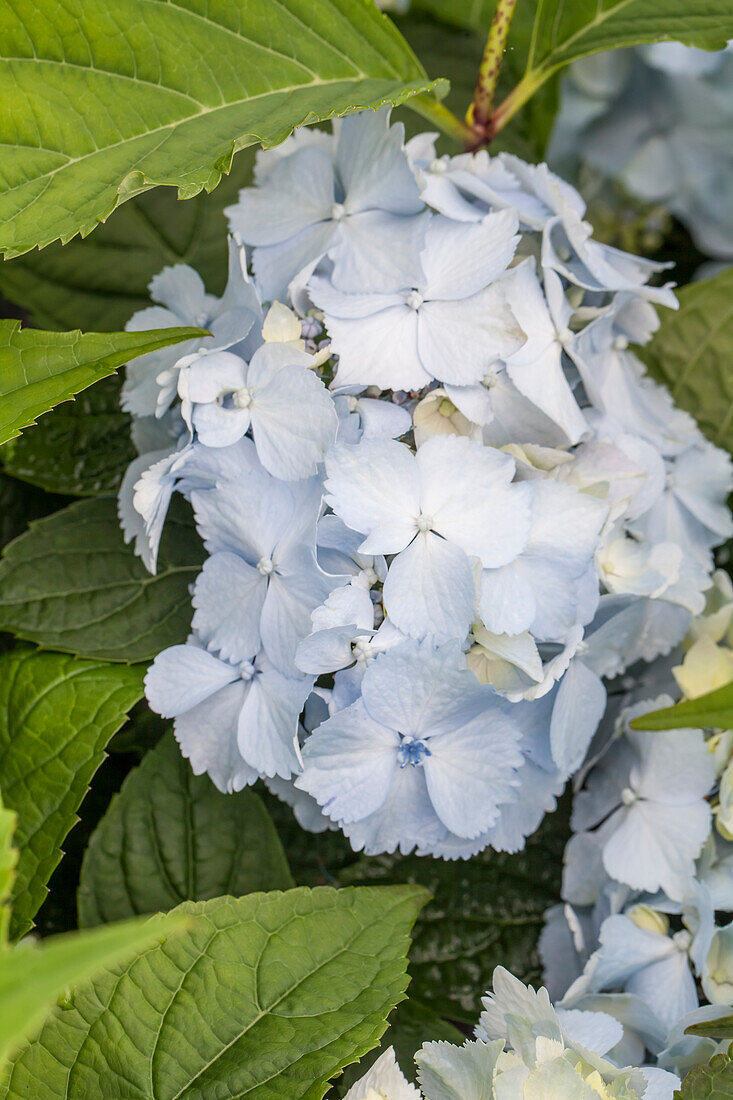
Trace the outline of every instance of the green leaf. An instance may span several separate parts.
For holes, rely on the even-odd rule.
[[[733,1039],[733,1015],[724,1015],[716,1019],[704,1021],[688,1026],[685,1030],[685,1034],[720,1039]]]
[[[151,576],[121,536],[114,499],[83,500],[31,525],[28,531],[6,547],[0,566],[0,628],[41,646],[85,656],[132,663],[152,659],[162,648],[185,641],[191,621],[189,586],[199,572],[204,552],[184,502],[177,498],[167,518],[157,575]]]
[[[414,1056],[425,1041],[444,1041],[459,1045],[465,1041],[465,1034],[415,999],[411,997],[397,1006],[389,1021],[389,1027],[378,1050],[371,1053],[356,1065],[348,1068],[339,1082],[340,1094],[344,1095],[348,1088],[363,1076],[383,1050],[390,1046],[394,1047],[396,1059],[404,1075],[412,1082],[416,1079]]]
[[[18,320],[0,320],[0,444],[18,435],[21,429],[33,424],[36,418],[136,357],[204,334],[203,330],[191,328],[163,329],[150,332],[82,333],[78,331],[58,333],[21,328]]]
[[[527,74],[547,74],[587,54],[619,47],[659,41],[677,41],[707,49],[723,49],[733,33],[733,2],[727,0],[614,0],[537,0],[533,32],[527,63]]]
[[[342,832],[328,829],[316,834],[304,830],[297,821],[290,806],[282,802],[266,789],[262,789],[260,795],[286,851],[290,869],[297,884],[306,886],[335,885],[340,881],[343,870],[356,863],[359,858]]]
[[[390,21],[364,0],[220,0],[169,0],[165,3],[119,0],[113,6],[94,0],[79,0],[72,11],[54,0],[40,0],[5,12],[0,67],[5,102],[0,127],[4,156],[0,179],[0,252],[12,256],[93,230],[120,203],[158,184],[178,187],[181,199],[215,188],[237,150],[258,142],[267,147],[278,145],[298,125],[389,102],[398,103],[432,86],[415,56]]]
[[[410,966],[412,978],[411,994],[440,1015],[474,1024],[481,1009],[480,996],[490,985],[494,967],[502,964],[523,981],[536,982],[542,979],[537,944],[546,908],[559,900],[563,848],[568,836],[567,816],[564,810],[548,816],[540,830],[529,839],[523,852],[513,855],[489,850],[467,861],[450,862],[411,856],[406,857],[384,856],[364,858],[340,874],[341,883],[354,884],[419,883],[434,896],[416,924]]]
[[[81,934],[73,933],[47,939],[39,946],[27,944],[16,950],[6,948],[0,951],[0,1063],[4,1061],[42,1022],[54,1002],[73,984],[84,981],[102,969],[116,964],[134,954],[138,955],[164,937],[178,932],[186,926],[186,920],[177,915],[150,921],[130,921]]]
[[[0,549],[24,532],[31,521],[44,517],[67,502],[63,499],[46,493],[6,475],[0,466]]]
[[[194,776],[189,761],[183,757],[173,734],[169,733],[128,776],[91,839],[83,863],[78,898],[80,926],[91,926],[138,914],[169,910],[184,900],[206,900],[225,894],[236,896],[274,889],[287,889],[294,885],[276,830],[260,799],[249,789],[231,795],[221,794],[206,775]]]
[[[636,349],[654,377],[668,386],[677,404],[692,414],[710,440],[733,452],[733,371],[730,366],[733,355],[733,269],[727,269],[714,278],[694,283],[679,290],[680,309],[675,312],[665,310],[661,317],[661,325],[650,344],[643,348]]]
[[[14,477],[53,493],[74,496],[96,495],[116,492],[129,462],[137,456],[130,437],[130,417],[119,408],[121,377],[116,375],[99,381],[77,397],[44,415],[34,429],[7,443],[2,450],[3,468]]]
[[[17,815],[12,811],[5,808],[0,793],[0,949],[4,947],[8,939],[10,915],[10,908],[9,901],[16,878],[16,868],[18,860],[18,850],[13,844],[13,836],[17,821]]]
[[[674,1093],[675,1100],[731,1100],[733,1096],[733,1062],[730,1051],[714,1055],[707,1064],[694,1066],[683,1080],[680,1089]]]
[[[31,251],[11,262],[0,263],[0,287],[6,298],[22,306],[34,324],[41,328],[103,330],[121,329],[135,311],[149,305],[148,283],[165,265],[188,264],[197,269],[210,293],[222,294],[227,274],[227,226],[222,209],[236,201],[239,189],[250,183],[255,149],[247,149],[236,157],[231,171],[211,195],[203,193],[186,202],[179,202],[171,188],[158,188],[145,193],[124,204],[86,240],[77,238],[65,245],[54,243],[41,252]]]
[[[403,997],[407,982],[406,957],[411,926],[425,898],[424,891],[404,886],[386,890],[302,889],[184,904],[177,910],[195,918],[191,930],[126,966],[107,973],[74,991],[73,1006],[55,1013],[13,1064],[6,1091],[0,1093],[7,1100],[33,1095],[33,1100],[87,1100],[91,1097],[206,1100],[216,1096],[268,1100],[321,1100],[330,1077],[374,1047],[385,1030],[387,1014]]]
[[[638,717],[631,722],[632,728],[652,731],[685,728],[733,728],[733,682],[720,688],[691,700],[685,700],[671,707],[664,708]]]
[[[28,647],[20,647],[0,656],[0,772],[4,803],[19,816],[15,838],[20,854],[13,896],[12,934],[15,939],[27,932],[46,894],[46,884],[62,855],[61,845],[77,819],[76,812],[101,761],[109,738],[121,726],[127,711],[142,695],[142,671],[138,668],[117,667],[90,661],[78,661],[62,654],[40,654]]]

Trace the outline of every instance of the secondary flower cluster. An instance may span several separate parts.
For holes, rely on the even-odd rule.
[[[550,162],[567,175],[586,163],[608,178],[619,180],[630,194],[644,202],[664,205],[688,227],[700,250],[713,257],[729,261],[733,258],[733,201],[729,184],[733,163],[733,53],[730,48],[716,53],[668,42],[592,55],[576,62],[563,82],[561,105],[549,146]]]
[[[347,117],[331,133],[306,129],[258,159],[255,182],[227,212],[231,228],[229,280],[222,298],[211,297],[190,267],[168,268],[150,284],[155,305],[134,315],[130,328],[203,324],[211,337],[139,359],[129,366],[123,396],[140,454],[121,486],[120,513],[126,536],[153,570],[172,492],[188,498],[209,556],[194,587],[192,637],[160,654],[147,675],[147,697],[156,711],[172,718],[184,754],[226,792],[264,778],[310,829],[342,828],[356,849],[466,857],[486,847],[517,851],[582,764],[607,707],[606,680],[671,651],[703,608],[712,570],[712,548],[733,533],[726,498],[733,484],[730,461],[646,374],[628,344],[646,342],[659,324],[654,305],[676,306],[671,287],[649,284],[662,267],[595,242],[579,194],[547,169],[507,155],[438,156],[430,133],[408,142],[385,110]],[[658,815],[645,828],[665,846],[667,821]]]
[[[639,1067],[627,1064],[631,1051],[625,1045],[624,1026],[606,1010],[570,1010],[552,1005],[547,990],[528,987],[499,966],[493,974],[493,990],[482,999],[484,1007],[473,1039],[459,1046],[442,1041],[424,1043],[415,1057],[419,1087],[410,1084],[397,1066],[393,1049],[389,1047],[346,1095],[347,1100],[553,1100],[670,1100],[681,1079],[676,1073],[646,1064]]]
[[[731,811],[732,731],[672,730],[656,733],[632,729],[629,723],[650,710],[670,704],[680,690],[689,700],[733,680],[733,651],[725,644],[733,621],[733,587],[726,573],[716,572],[704,612],[694,620],[680,665],[668,657],[651,665],[646,682],[615,695],[591,749],[590,766],[577,775],[572,820],[574,834],[566,847],[561,904],[549,910],[540,944],[548,990],[564,1010],[587,1009],[609,1013],[623,1025],[625,1050],[637,1060],[655,1058],[660,1067],[677,1071],[710,1057],[716,1047],[712,1040],[685,1036],[687,1026],[728,1013],[733,997],[733,840]],[[639,701],[651,685],[657,698]]]

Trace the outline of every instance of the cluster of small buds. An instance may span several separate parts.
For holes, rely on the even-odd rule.
[[[646,373],[630,346],[648,341],[659,323],[655,307],[675,308],[673,289],[653,281],[664,267],[595,242],[578,192],[547,169],[505,154],[437,155],[431,133],[409,141],[385,110],[349,116],[328,133],[307,128],[258,158],[255,181],[229,210],[229,280],[222,298],[211,297],[189,267],[168,268],[150,284],[156,305],[135,315],[130,328],[202,323],[212,336],[139,359],[129,367],[123,395],[139,451],[119,494],[122,528],[152,570],[172,492],[187,497],[209,556],[194,586],[192,637],[159,655],[146,676],[152,709],[172,719],[184,755],[226,792],[263,778],[310,829],[341,828],[355,849],[466,858],[485,848],[518,851],[589,757],[594,760],[609,720],[607,682],[633,667],[636,682],[683,639],[712,584],[712,549],[733,533],[727,498],[733,484],[729,457],[706,441],[693,422]],[[648,772],[663,764],[632,745],[645,762],[623,786],[639,798],[587,814],[583,836],[614,810],[618,850],[642,819]],[[685,738],[669,740],[692,763],[670,813],[643,817],[650,840],[664,848],[677,807],[704,803],[708,775]],[[657,859],[659,887],[676,889],[706,838],[698,810],[694,828],[669,866]],[[648,847],[640,843],[633,887]]]

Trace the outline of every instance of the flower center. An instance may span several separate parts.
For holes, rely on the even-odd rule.
[[[233,407],[240,409],[245,409],[251,404],[253,395],[247,387],[243,387],[234,391],[231,396]]]
[[[408,307],[417,311],[423,302],[423,296],[415,288],[407,295],[406,302]]]
[[[430,172],[440,174],[446,172],[448,165],[447,161],[440,158],[436,158],[432,160],[429,168]]]
[[[621,334],[614,339],[613,344],[614,349],[621,351],[625,351],[629,345],[629,339]]]
[[[331,216],[332,220],[339,221],[344,217],[346,211],[343,203],[337,202],[333,202],[331,209]]]
[[[421,765],[425,758],[431,755],[429,748],[423,741],[404,738],[399,748],[398,753],[401,768],[408,766],[415,767]]]
[[[359,407],[359,399],[354,395],[347,395],[347,404],[350,412],[353,413],[357,411]]]
[[[271,558],[263,556],[258,560],[256,567],[259,573],[264,576],[268,576],[274,571],[274,564]]]
[[[568,326],[558,332],[557,337],[559,344],[564,347],[572,341],[573,337],[573,332]]]
[[[636,793],[631,788],[627,787],[621,791],[621,800],[624,805],[629,806],[633,804],[637,799]]]
[[[241,679],[246,682],[249,682],[255,674],[255,667],[251,662],[245,661],[240,666],[239,670]]]
[[[419,532],[423,533],[428,531],[432,528],[433,522],[433,517],[421,513],[416,519],[416,525]]]

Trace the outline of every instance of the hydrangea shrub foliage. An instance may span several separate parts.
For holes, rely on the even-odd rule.
[[[727,186],[725,140],[706,104],[724,111],[725,47],[733,32],[731,5],[559,0],[391,4],[362,0],[126,1],[114,14],[84,0],[72,11],[22,1],[2,18],[4,168],[0,169],[0,283],[38,329],[5,320],[0,348],[2,534],[0,696],[0,1097],[172,1096],[371,1100],[667,1100],[728,1094],[733,986],[733,592],[729,573],[733,332],[724,273],[678,292],[673,260],[637,254],[595,229],[586,196],[562,175],[587,158],[683,219],[706,252],[724,257],[726,216],[709,198]],[[464,51],[488,34],[473,98],[464,122],[446,81],[458,27]],[[546,165],[531,155],[549,131],[558,72],[574,62]],[[642,59],[675,94],[628,92],[616,69],[643,86]],[[428,74],[409,42],[432,42]],[[508,43],[515,86],[498,73]],[[77,331],[87,318],[118,332]]]

